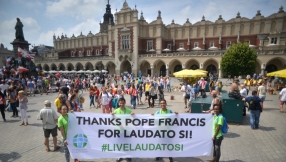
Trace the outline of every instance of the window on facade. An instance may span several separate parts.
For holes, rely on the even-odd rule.
[[[184,48],[184,44],[182,43],[180,43],[179,46],[180,48]]]
[[[128,35],[122,35],[121,38],[121,49],[129,49],[130,47],[129,48],[130,44],[130,36]]]
[[[231,46],[231,42],[229,41],[227,42],[226,43],[226,48],[227,48]]]
[[[277,38],[271,38],[271,44],[277,44]]]
[[[214,47],[214,42],[210,42],[210,47]]]
[[[99,55],[99,50],[97,49],[96,51],[96,55]]]
[[[110,55],[108,53],[108,48],[106,48],[106,55]]]
[[[194,48],[199,47],[199,43],[198,42],[194,42]]]
[[[149,52],[152,48],[153,50],[153,41],[147,41],[147,49]]]
[[[248,40],[246,40],[245,43],[248,43],[246,44],[250,45],[250,41]]]
[[[171,44],[167,44],[167,48],[171,50],[172,49],[172,45]]]
[[[82,57],[82,51],[79,51],[79,57]]]
[[[74,57],[74,52],[71,52],[71,57]]]
[[[87,51],[87,56],[90,56],[90,50]]]
[[[52,57],[54,57],[54,53],[52,53]]]

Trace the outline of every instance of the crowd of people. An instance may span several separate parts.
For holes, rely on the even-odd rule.
[[[138,104],[142,105],[146,104],[146,108],[153,108],[155,104],[155,100],[158,99],[161,110],[155,112],[154,115],[159,114],[173,113],[174,112],[166,107],[167,103],[164,97],[164,92],[172,92],[171,79],[168,77],[154,77],[146,76],[136,77],[131,74],[122,74],[122,76],[112,75],[104,75],[88,76],[72,74],[63,74],[57,77],[53,76],[22,78],[21,79],[13,78],[8,79],[2,78],[0,86],[0,101],[1,115],[6,122],[5,111],[12,111],[14,118],[19,117],[17,108],[18,106],[21,114],[21,121],[20,126],[24,125],[28,125],[27,108],[28,98],[37,95],[48,94],[54,90],[59,91],[55,100],[56,112],[52,107],[52,102],[47,100],[44,103],[46,107],[39,112],[38,119],[42,120],[44,132],[46,151],[50,151],[48,139],[51,133],[52,134],[54,145],[54,150],[60,149],[57,143],[58,128],[62,136],[64,145],[66,161],[70,159],[67,140],[66,139],[67,135],[68,117],[68,112],[77,112],[84,111],[83,105],[86,100],[83,95],[83,92],[88,92],[89,100],[89,108],[101,108],[102,113],[109,114],[135,114],[132,109],[136,109]],[[220,128],[223,124],[223,118],[220,117],[222,107],[218,89],[221,86],[219,81],[210,79],[207,83],[206,78],[201,78],[195,84],[190,85],[186,82],[183,83],[180,90],[183,94],[184,103],[188,113],[191,111],[192,101],[199,96],[205,97],[206,93],[205,90],[207,84],[209,84],[211,94],[213,98],[210,108],[206,113],[213,113],[216,119],[214,125],[214,153],[212,161],[218,161],[220,157],[220,147],[223,137]],[[243,109],[243,116],[246,116],[246,109],[250,110],[250,123],[252,129],[258,129],[260,114],[263,110],[263,103],[266,98],[268,78],[258,77],[257,84],[248,85],[249,76],[244,83],[240,83],[235,79],[230,88],[229,96],[238,99],[245,101],[245,105]],[[279,97],[280,103],[280,112],[283,112],[283,105],[286,104],[286,87],[280,93]],[[126,96],[129,95],[131,108],[126,108]],[[252,95],[248,96],[251,89]],[[157,156],[156,160],[162,159]],[[118,161],[123,160],[119,157]],[[170,161],[174,159],[169,157]],[[252,101],[255,105],[251,105]],[[60,117],[56,114],[59,113]]]

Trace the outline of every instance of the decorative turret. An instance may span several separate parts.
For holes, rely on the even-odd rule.
[[[190,23],[189,20],[189,18],[187,18],[186,23]]]
[[[174,19],[173,19],[171,24],[174,24]]]
[[[158,15],[157,19],[161,19],[161,11],[159,9],[158,14]]]
[[[282,5],[279,9],[278,13],[283,13],[284,12],[283,7]]]
[[[103,22],[101,23],[100,21],[100,32],[104,32],[107,33],[108,31],[108,25],[111,24],[109,25],[114,25],[114,17],[112,13],[111,14],[111,10],[110,6],[112,5],[109,4],[109,0],[108,0],[108,4],[106,6],[106,12],[103,17]]]
[[[141,13],[140,20],[144,20],[143,12],[141,10]]]
[[[240,13],[241,12],[238,12],[236,18],[241,18]]]
[[[204,14],[201,21],[205,21],[205,19]]]
[[[260,10],[258,10],[256,16],[261,16],[261,14]]]
[[[222,20],[222,15],[219,15],[219,16],[218,20]]]
[[[56,37],[54,32],[53,39],[54,40],[56,40]]]

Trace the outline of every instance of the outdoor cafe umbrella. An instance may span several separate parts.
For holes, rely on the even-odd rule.
[[[267,74],[267,76],[276,76],[282,78],[286,78],[286,69],[282,69],[284,70],[275,71]]]
[[[27,69],[21,66],[19,66],[18,69],[19,73],[28,72],[29,72],[29,69]]]
[[[195,71],[204,72],[202,73],[207,73],[209,72],[201,69],[196,69]]]
[[[206,77],[207,74],[205,73],[193,70],[185,70],[187,69],[180,71],[176,73],[173,73],[173,75],[177,78],[183,78],[198,77]]]

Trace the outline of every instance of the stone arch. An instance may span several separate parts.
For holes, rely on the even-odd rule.
[[[43,68],[41,64],[37,64],[37,66],[36,66],[39,70],[43,70]]]
[[[131,73],[132,72],[132,68],[131,63],[127,60],[125,60],[121,62],[120,69],[120,73],[122,73],[126,72]]]
[[[150,62],[146,61],[148,60],[144,60],[140,62],[139,65],[139,69],[141,72],[143,76],[148,76],[148,73],[151,77],[151,66]]]
[[[261,67],[262,63],[258,58],[256,61],[255,73],[258,74],[262,73],[261,72]]]
[[[169,69],[169,75],[170,73],[173,74],[175,72],[181,71],[183,69],[182,64],[182,62],[181,61],[177,59],[172,59],[174,60],[170,61],[168,71]]]
[[[199,69],[200,65],[198,60],[194,59],[192,59],[188,60],[185,64],[185,69],[190,69],[194,70]]]
[[[50,71],[50,67],[46,64],[43,65],[43,70],[46,71]]]
[[[93,67],[92,63],[88,62],[85,64],[85,70],[88,70],[93,71]]]
[[[51,70],[57,71],[57,67],[53,62],[50,67],[51,67]]]
[[[63,63],[61,63],[58,65],[59,69],[59,70],[64,71],[65,69],[65,67]]]
[[[96,70],[100,70],[105,69],[105,67],[103,63],[101,62],[103,61],[99,61],[95,63],[95,66],[94,66]]]
[[[106,70],[107,70],[109,74],[114,74],[117,72],[115,70],[116,66],[114,62],[110,61],[108,63],[107,61],[105,68],[106,66]]]
[[[209,60],[208,58],[205,62],[204,60],[203,67],[203,69],[209,72],[210,73],[214,74],[218,74],[219,64],[220,63],[216,60],[211,58]]]
[[[66,70],[70,71],[74,70],[74,68],[73,64],[69,63],[68,63],[66,67],[68,68]]]
[[[166,64],[163,60],[160,59],[156,60],[153,64],[153,73],[155,73],[151,75],[155,76],[157,74],[159,77],[160,75],[164,76],[169,74],[166,69],[167,69],[166,66]]]
[[[267,73],[275,71],[284,69],[286,64],[286,60],[280,57],[275,57],[271,59],[266,63],[266,66],[265,70]]]
[[[75,69],[76,71],[83,70],[83,66],[79,61],[77,64],[76,62]]]

